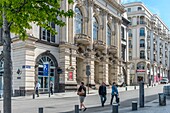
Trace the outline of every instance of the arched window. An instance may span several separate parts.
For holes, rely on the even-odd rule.
[[[137,69],[142,70],[146,69],[145,68],[145,63],[138,63],[137,65]]]
[[[107,25],[107,46],[110,46],[111,44],[111,27],[110,29],[109,25]]]
[[[75,26],[74,24],[75,28],[75,34],[81,34],[83,30],[82,31],[83,27],[82,28],[83,24],[83,17],[81,12],[80,9],[76,7],[75,10]]]
[[[140,51],[140,59],[145,59],[145,51]]]
[[[55,64],[53,60],[53,59],[48,56],[42,56],[38,61],[38,81],[40,85],[40,90],[41,92],[45,92],[49,90],[49,78],[54,84],[55,72],[55,68],[56,70]],[[45,65],[48,65],[47,69],[48,68],[49,68],[49,72],[45,72],[44,69]],[[49,77],[50,75],[50,79]]]
[[[140,36],[145,36],[145,29],[144,28],[140,28]]]
[[[95,17],[93,17],[93,39],[94,41],[98,39],[98,32],[99,26],[97,21]]]
[[[145,41],[146,40],[142,39],[140,41],[140,47],[145,47]]]

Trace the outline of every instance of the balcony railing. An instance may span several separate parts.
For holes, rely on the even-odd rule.
[[[75,37],[76,43],[84,44],[85,45],[89,45],[91,42],[91,37],[87,36],[89,35],[83,34],[76,34]]]

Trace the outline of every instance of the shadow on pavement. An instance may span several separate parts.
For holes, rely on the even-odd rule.
[[[84,113],[88,113],[97,112],[95,113],[99,112],[104,111],[109,111],[109,109],[111,113],[112,109],[112,106],[110,105],[105,105],[104,107],[98,106],[86,108],[88,109],[84,112],[82,111],[79,113],[83,112]],[[132,103],[130,102],[134,101],[138,101],[138,105],[139,105],[139,101],[138,98],[131,98],[133,99],[129,99],[125,101],[121,101],[120,99],[121,103],[120,101],[120,108],[119,106],[120,109],[124,108],[131,107],[131,105]],[[153,95],[149,96],[146,96],[145,99],[145,103],[147,103],[152,101],[158,99],[158,95]],[[61,112],[59,113],[75,113],[74,109],[73,111]],[[150,106],[144,106],[147,107],[152,107]],[[129,111],[128,109],[127,111]]]

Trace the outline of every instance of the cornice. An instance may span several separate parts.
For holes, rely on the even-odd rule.
[[[107,0],[107,2],[108,2],[114,7],[117,9],[122,13],[126,12],[125,11],[124,7],[125,8],[123,5],[119,4],[114,0]]]

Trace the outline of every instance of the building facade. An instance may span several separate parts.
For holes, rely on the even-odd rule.
[[[52,23],[48,24],[55,29],[58,33],[57,35],[53,35],[47,30],[31,23],[32,29],[28,30],[29,38],[25,41],[21,41],[16,37],[12,35],[12,69],[13,75],[12,86],[14,95],[23,95],[28,94],[33,92],[35,85],[35,81],[38,81],[40,84],[40,92],[44,93],[49,91],[49,81],[52,81],[54,84],[54,92],[60,92],[68,90],[73,90],[77,89],[77,85],[83,80],[86,84],[90,84],[91,87],[96,87],[103,82],[104,82],[108,85],[112,84],[113,81],[117,82],[118,76],[122,73],[120,64],[121,54],[121,46],[122,48],[121,37],[122,15],[125,11],[123,6],[120,4],[121,0],[75,0],[73,4],[68,4],[66,0],[61,0],[61,9],[65,10],[72,9],[76,12],[73,18],[60,18],[67,23],[65,27],[59,27]],[[44,75],[44,64],[48,64],[49,70],[48,75]],[[3,75],[3,58],[1,54],[0,65],[0,72]],[[88,64],[90,67],[90,76],[86,76],[86,67]],[[3,84],[3,78],[0,74],[0,83]],[[58,72],[59,68],[61,73]],[[2,45],[1,48],[2,51]]]
[[[158,83],[161,78],[162,80],[162,77],[168,77],[169,63],[169,50],[170,42],[169,44],[170,39],[169,34],[169,30],[168,28],[160,18],[156,15],[151,13],[142,2],[132,2],[134,3],[130,3],[124,4],[128,16],[128,20],[131,22],[129,28],[129,35],[128,33],[129,39],[129,59],[131,63],[130,70],[130,78],[131,84],[136,84],[140,81],[144,81],[144,82],[149,84]]]

